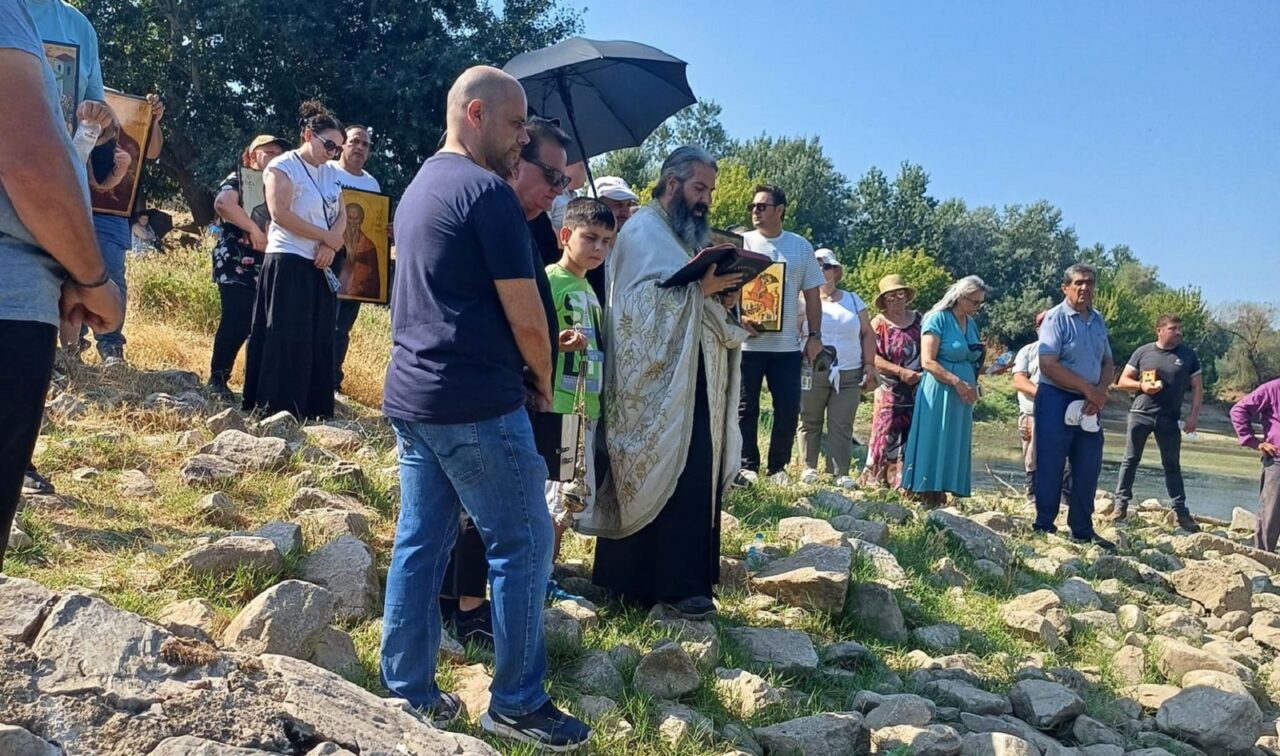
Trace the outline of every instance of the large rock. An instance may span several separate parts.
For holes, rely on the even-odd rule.
[[[332,742],[355,753],[403,753],[418,756],[497,756],[497,752],[477,739],[436,729],[416,715],[406,701],[398,699],[383,699],[332,673],[292,657],[268,654],[259,659],[267,672],[279,677],[282,687],[281,700],[284,711],[312,731],[314,740]]]
[[[359,539],[366,539],[370,532],[370,525],[368,516],[361,511],[331,508],[318,508],[303,510],[294,521],[300,529],[304,543],[313,548],[330,542],[344,534],[349,534]]]
[[[227,430],[248,431],[243,414],[237,408],[229,408],[209,417],[205,422],[205,426],[216,436]]]
[[[184,553],[169,565],[169,571],[188,571],[195,577],[213,576],[218,577],[233,574],[243,568],[271,574],[278,573],[283,567],[283,558],[273,542],[267,539],[253,536],[227,536],[215,542],[198,546]]]
[[[310,509],[333,509],[359,511],[364,511],[365,507],[358,499],[350,495],[331,492],[320,488],[305,487],[298,490],[290,500],[288,505],[289,511],[297,513]]]
[[[1178,594],[1197,602],[1218,617],[1230,611],[1246,611],[1250,610],[1252,591],[1250,582],[1236,570],[1224,564],[1204,561],[1191,561],[1183,569],[1170,573],[1169,578]]]
[[[1264,723],[1262,712],[1241,681],[1231,675],[1209,671],[1195,671],[1184,676],[1184,689],[1163,703],[1156,715],[1156,724],[1159,730],[1176,738],[1188,740],[1211,754],[1235,754],[1247,752],[1254,744]]]
[[[905,571],[892,553],[883,547],[870,542],[856,538],[849,538],[849,545],[855,555],[859,555],[871,561],[874,567],[878,578],[883,582],[893,588],[906,588],[910,586],[910,581]]]
[[[1131,699],[1145,709],[1156,710],[1163,706],[1165,702],[1180,692],[1180,688],[1172,685],[1148,684],[1144,683],[1121,689],[1120,694]]]
[[[824,756],[862,756],[869,751],[869,734],[858,714],[844,712],[821,714],[794,719],[754,730],[753,734],[768,754],[779,756],[807,756],[820,753]]]
[[[659,701],[654,714],[653,720],[661,740],[671,746],[685,745],[689,742],[707,743],[714,734],[714,724],[711,719],[687,706],[667,701]]]
[[[145,498],[154,495],[157,489],[156,485],[142,470],[127,470],[120,473],[117,485],[118,490],[125,496],[133,498]]]
[[[357,432],[349,429],[320,424],[305,426],[301,429],[308,443],[333,452],[351,452],[360,448],[364,443],[364,438]]]
[[[815,670],[818,665],[818,658],[811,639],[806,633],[796,630],[769,628],[738,627],[727,630],[729,637],[736,643],[741,646],[755,665],[782,674],[795,674]]]
[[[1174,537],[1171,542],[1173,549],[1179,556],[1205,560],[1207,553],[1212,552],[1219,554],[1242,554],[1264,565],[1273,571],[1280,571],[1280,554],[1263,551],[1207,532],[1203,532],[1190,535]]]
[[[888,727],[907,725],[922,727],[926,726],[934,719],[936,708],[932,701],[912,694],[885,695],[874,708],[864,714],[864,724],[873,731]]]
[[[1056,650],[1061,644],[1061,637],[1053,623],[1047,618],[1040,614],[1023,610],[1014,610],[1002,608],[1000,612],[1000,617],[1012,634],[1025,640],[1040,643],[1050,650]]]
[[[212,525],[221,526],[226,526],[234,524],[236,520],[236,506],[234,501],[226,492],[218,491],[203,496],[196,504],[196,510],[203,521]]]
[[[327,588],[334,598],[336,616],[340,619],[364,618],[382,614],[382,593],[374,554],[362,541],[349,534],[344,534],[311,554],[303,562],[299,577],[303,580]]]
[[[1076,742],[1084,746],[1104,744],[1122,747],[1125,745],[1125,739],[1120,733],[1100,721],[1086,715],[1080,715],[1073,721],[1071,731]]]
[[[903,643],[909,639],[904,618],[894,593],[886,587],[878,583],[861,583],[854,586],[851,592],[850,603],[854,615],[863,626],[879,637],[895,643]]]
[[[180,637],[206,639],[210,637],[217,619],[217,611],[210,602],[202,598],[193,598],[168,604],[160,610],[156,620],[171,632]]]
[[[638,692],[662,699],[677,699],[696,690],[700,684],[700,678],[693,660],[678,643],[669,639],[661,639],[651,651],[643,656],[636,668],[633,677],[633,684]]]
[[[1246,666],[1226,656],[1195,647],[1182,641],[1164,636],[1157,636],[1152,644],[1152,649],[1157,667],[1168,680],[1175,684],[1180,684],[1185,674],[1195,670],[1209,670],[1230,674],[1244,681],[1252,681],[1254,675]]]
[[[30,643],[50,609],[57,600],[57,596],[39,583],[26,579],[10,577],[0,574],[0,637],[22,643]]]
[[[334,598],[330,592],[314,584],[297,580],[286,580],[268,589],[256,597],[235,617],[222,634],[222,645],[227,648],[257,654],[280,654],[302,659],[310,658],[319,639],[334,618]]]
[[[962,752],[962,741],[960,735],[952,728],[946,725],[936,724],[925,727],[902,725],[883,728],[872,731],[872,753],[901,752],[897,749],[907,749],[914,756],[956,756]]]
[[[781,693],[762,678],[745,670],[717,668],[714,673],[713,684],[721,699],[745,718],[752,718],[769,707],[782,703],[784,699]]]
[[[1011,690],[1009,696],[1015,715],[1039,729],[1050,730],[1073,720],[1085,711],[1085,703],[1077,694],[1060,684],[1048,681],[1029,679],[1017,683]]]
[[[1002,537],[993,530],[961,514],[956,510],[948,508],[931,511],[929,515],[929,522],[957,539],[965,550],[975,559],[986,559],[1001,565],[1008,565],[1011,560],[1011,554]]]
[[[1280,651],[1280,615],[1270,611],[1259,611],[1254,614],[1248,629],[1249,636],[1256,642],[1276,651]]]
[[[0,754],[7,756],[60,756],[62,750],[20,727],[0,723]]]
[[[941,705],[956,708],[964,712],[985,715],[997,715],[1011,712],[1012,708],[1008,698],[982,690],[962,680],[941,679],[930,682],[924,686],[923,693]]]
[[[1085,610],[1097,610],[1103,608],[1103,602],[1093,587],[1085,579],[1078,577],[1070,577],[1059,586],[1057,593],[1065,606],[1076,609]]]
[[[301,527],[295,523],[287,522],[272,521],[265,524],[251,534],[260,537],[265,538],[273,542],[282,555],[286,555],[292,552],[300,552],[304,546]]]
[[[961,755],[966,756],[1042,756],[1040,749],[1023,739],[1013,735],[997,732],[970,732],[963,737]]]
[[[833,527],[831,523],[825,519],[810,517],[787,517],[779,520],[777,527],[779,539],[794,541],[804,544],[811,543],[834,547],[846,546],[848,540],[845,534]]]
[[[853,555],[849,548],[810,543],[797,550],[792,556],[772,562],[751,581],[758,592],[774,597],[783,603],[801,608],[837,615],[842,612],[848,588]]]
[[[1230,526],[1230,530],[1251,533],[1257,530],[1257,515],[1241,507],[1234,507],[1231,514]]]
[[[1061,608],[1062,600],[1058,594],[1048,588],[1020,595],[1002,605],[1001,611],[1025,611],[1043,615],[1050,609]]]
[[[167,738],[159,743],[155,748],[147,752],[146,756],[271,756],[272,752],[262,750],[254,748],[244,748],[228,745],[215,741],[188,735]],[[8,754],[8,752],[0,750],[0,753]]]
[[[607,652],[600,650],[589,650],[584,653],[577,663],[572,674],[572,678],[578,687],[587,694],[606,697],[616,700],[623,698],[625,690],[625,684],[621,674]]]
[[[240,477],[240,468],[234,463],[221,457],[201,453],[184,460],[180,467],[180,473],[185,484],[189,486],[208,486],[231,482]]]
[[[344,676],[355,674],[361,669],[361,663],[352,638],[348,633],[336,627],[328,627],[320,635],[308,660],[315,665]]]
[[[201,453],[208,454],[226,459],[245,471],[256,471],[277,469],[287,465],[290,455],[287,441],[283,438],[265,437],[256,437],[242,431],[231,429],[219,433],[212,442],[201,449]]]
[[[962,639],[960,626],[952,623],[940,623],[914,629],[911,633],[911,638],[928,650],[934,652],[951,652],[960,647]]]

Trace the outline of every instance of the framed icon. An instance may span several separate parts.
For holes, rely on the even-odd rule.
[[[68,128],[68,133],[73,133],[76,125],[76,110],[78,105],[80,69],[79,65],[80,51],[79,44],[44,41],[43,46],[47,62],[53,70],[57,84],[60,108]]]
[[[116,149],[127,153],[130,159],[129,167],[123,179],[110,189],[103,189],[91,183],[92,209],[97,212],[126,217],[131,216],[141,183],[146,147],[149,142],[153,125],[151,103],[145,98],[107,90],[106,102],[115,113],[121,127],[116,137]]]
[[[754,279],[743,287],[741,298],[742,319],[753,321],[758,332],[778,332],[782,331],[784,287],[786,265],[785,261],[779,261],[768,267]]]
[[[265,196],[265,182],[263,172],[245,167],[240,167],[238,173],[240,188],[240,203],[242,208],[263,232],[267,231],[271,219]]]
[[[340,285],[337,293],[339,299],[385,304],[389,303],[390,291],[390,239],[388,231],[390,220],[390,196],[383,194],[344,187],[340,198],[347,212],[347,221],[344,246],[345,256],[338,274]]]

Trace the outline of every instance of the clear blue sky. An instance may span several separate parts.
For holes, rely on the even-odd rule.
[[[960,196],[972,206],[1051,201],[1085,243],[1128,244],[1171,285],[1198,285],[1215,305],[1235,299],[1280,301],[1280,2],[1111,2],[975,2],[748,0],[598,0],[585,10],[585,37],[650,43],[689,62],[689,78],[696,95],[722,104],[724,124],[732,135],[818,135],[838,168],[853,181],[874,164],[892,176],[903,159],[921,164],[930,174],[934,197]]]

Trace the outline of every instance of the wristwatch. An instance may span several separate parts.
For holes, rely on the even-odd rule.
[[[815,338],[821,341],[822,335],[820,331],[813,331],[808,334],[808,338],[812,339]]]

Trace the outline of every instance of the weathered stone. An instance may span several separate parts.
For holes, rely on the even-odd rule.
[[[1192,561],[1182,569],[1170,574],[1170,580],[1179,594],[1200,604],[1208,611],[1218,616],[1230,611],[1249,610],[1252,593],[1250,582],[1236,570],[1221,563]]]
[[[257,423],[256,431],[259,436],[280,438],[290,441],[301,440],[301,427],[296,418],[287,411],[282,411],[263,419]]]
[[[962,741],[960,735],[951,727],[939,723],[925,727],[906,725],[893,726],[873,730],[871,737],[873,753],[886,753],[906,748],[914,756],[956,756],[962,751]]]
[[[864,725],[873,731],[886,727],[906,725],[922,727],[928,725],[935,716],[936,708],[932,701],[912,694],[895,694],[881,697],[880,703],[864,714]],[[855,702],[855,709],[859,708]]]
[[[397,699],[383,699],[336,675],[306,662],[286,656],[268,654],[259,658],[265,670],[278,678],[283,686],[282,706],[286,713],[315,733],[313,738],[332,742],[357,753],[409,753],[424,756],[468,755],[475,756],[497,756],[497,752],[477,739],[436,729],[413,713],[407,702]]]
[[[964,681],[943,679],[930,682],[924,688],[924,693],[940,705],[952,707],[975,714],[1004,714],[1013,711],[1010,702],[1006,697],[982,690]]]
[[[201,453],[184,460],[180,467],[180,472],[185,484],[191,487],[213,485],[230,482],[240,477],[240,468],[234,463],[221,457]]]
[[[720,563],[720,589],[733,593],[739,593],[747,590],[749,583],[749,575],[745,560],[721,555],[719,559]]]
[[[294,523],[273,521],[267,523],[252,533],[252,535],[270,540],[282,554],[288,554],[292,552],[300,552],[303,547],[302,527]]]
[[[117,485],[118,490],[125,496],[133,498],[144,498],[154,495],[157,489],[155,484],[142,470],[126,470],[120,473]]]
[[[368,546],[350,534],[344,534],[311,554],[303,561],[299,578],[326,588],[333,596],[336,616],[340,619],[364,618],[382,614],[382,596],[375,556]]]
[[[1121,694],[1133,700],[1145,709],[1155,710],[1160,708],[1164,702],[1180,692],[1180,688],[1172,685],[1150,684],[1139,684],[1120,690]]]
[[[967,586],[970,582],[968,576],[961,572],[954,561],[949,557],[945,557],[934,563],[929,579],[933,583],[944,586],[959,587]]]
[[[575,704],[579,716],[589,723],[598,723],[613,717],[620,712],[621,708],[617,701],[608,697],[588,694],[580,696]]]
[[[1259,611],[1252,615],[1252,620],[1248,630],[1249,637],[1258,643],[1273,650],[1280,651],[1280,616],[1270,611]]]
[[[59,597],[35,581],[21,578],[10,577],[0,574],[0,637],[21,643],[30,643],[50,610]]]
[[[847,537],[825,519],[810,517],[787,517],[779,520],[777,526],[777,530],[779,538],[804,544],[813,543],[834,547],[847,546]]]
[[[791,556],[771,563],[751,581],[757,590],[791,606],[837,615],[842,612],[848,590],[853,555],[849,548],[810,543],[801,547]]]
[[[651,651],[642,657],[634,672],[633,683],[637,691],[657,698],[677,699],[696,690],[700,684],[700,679],[694,662],[679,644],[668,639],[661,639]]]
[[[1039,729],[1049,730],[1071,721],[1085,711],[1085,703],[1077,694],[1060,684],[1041,680],[1023,680],[1015,685],[1010,692],[1009,697],[1015,715]]]
[[[717,668],[714,673],[713,684],[722,699],[745,718],[752,718],[767,708],[784,702],[782,694],[761,677],[746,671],[738,669]]]
[[[929,522],[957,539],[965,550],[975,559],[987,559],[1001,565],[1008,565],[1011,560],[1011,555],[1002,537],[991,529],[961,514],[953,509],[938,509],[929,513]]]
[[[860,716],[855,713],[842,712],[820,714],[791,720],[766,727],[754,729],[753,734],[768,754],[780,756],[806,756],[810,754],[822,754],[826,756],[862,756],[868,753],[870,745],[869,733]]]
[[[230,575],[241,569],[250,569],[272,574],[279,572],[283,566],[282,556],[270,540],[253,536],[227,536],[215,542],[198,546],[187,551],[171,563],[168,569],[172,572],[188,571],[195,577]]]
[[[555,643],[576,649],[582,647],[582,627],[574,617],[558,607],[548,607],[543,611],[544,633],[548,643]]]
[[[679,643],[695,662],[700,669],[711,670],[719,666],[720,654],[720,645],[719,636],[714,625],[710,622],[679,619],[663,619],[654,621],[660,632]]]
[[[1092,586],[1084,578],[1070,577],[1059,586],[1057,593],[1066,607],[1085,610],[1094,610],[1103,608],[1102,600]]]
[[[1115,730],[1100,721],[1086,715],[1080,715],[1072,723],[1072,735],[1079,744],[1085,746],[1103,744],[1123,747],[1125,743],[1124,737]]]
[[[961,756],[1042,756],[1041,751],[1035,746],[1023,739],[1013,735],[997,732],[970,732],[963,736]]]
[[[862,519],[848,515],[841,515],[831,519],[831,525],[846,535],[846,543],[849,538],[855,538],[881,546],[887,544],[889,533],[889,527],[884,523],[878,521]]]
[[[490,689],[493,681],[483,664],[469,664],[457,667],[454,671],[456,682],[454,693],[458,695],[464,706],[466,717],[473,721],[478,721],[480,717],[489,707],[491,698]]]
[[[1275,571],[1280,571],[1280,554],[1263,551],[1207,532],[1202,532],[1186,536],[1179,536],[1172,539],[1172,549],[1180,556],[1198,559],[1204,559],[1209,551],[1219,554],[1243,554]]]
[[[1030,744],[1038,752],[1051,756],[1067,756],[1070,752],[1065,750],[1058,741],[1012,715],[1003,715],[999,717],[984,716],[967,713],[960,713],[960,722],[972,733],[998,733],[1008,735]]]
[[[210,417],[205,421],[205,425],[215,436],[227,430],[247,431],[248,429],[243,416],[240,411],[234,408],[228,408]]]
[[[323,489],[311,487],[304,487],[297,491],[290,500],[288,506],[290,512],[298,513],[310,509],[319,509],[323,508],[364,512],[366,508],[358,499],[350,495],[331,492]]]
[[[871,561],[875,568],[877,576],[886,584],[894,588],[905,588],[910,585],[910,581],[905,571],[891,552],[882,547],[870,542],[855,538],[849,538],[849,545],[855,555],[859,555]]]
[[[1151,646],[1157,667],[1168,680],[1175,684],[1180,684],[1185,674],[1194,670],[1211,670],[1233,675],[1243,680],[1251,681],[1254,675],[1248,668],[1228,657],[1212,653],[1190,645],[1182,641],[1164,636],[1157,636]]]
[[[1144,632],[1148,626],[1147,617],[1140,607],[1132,604],[1127,604],[1119,607],[1116,611],[1116,615],[1118,623],[1121,629],[1129,631],[1140,632]]]
[[[63,752],[58,748],[20,727],[0,723],[0,754],[7,756],[59,756]]]
[[[256,471],[278,469],[288,464],[290,455],[287,442],[284,438],[264,437],[256,437],[242,431],[234,430],[225,430],[217,435],[214,441],[202,448],[201,452],[226,459],[245,471]]]
[[[598,696],[603,696],[616,700],[623,697],[625,690],[624,680],[607,652],[599,650],[588,650],[582,655],[573,669],[572,678],[577,686],[586,693]]]
[[[896,595],[886,587],[878,583],[861,583],[853,586],[850,596],[851,610],[860,623],[875,635],[889,641],[897,643],[905,642],[908,638],[904,617],[898,605]]]
[[[302,430],[307,442],[315,446],[334,452],[351,452],[361,447],[365,441],[358,432],[349,429],[320,424],[304,426]]]
[[[349,535],[358,539],[367,538],[370,532],[369,516],[360,511],[330,508],[306,509],[298,514],[294,521],[301,529],[304,543],[313,548],[330,542],[344,535]]]
[[[1021,595],[1009,601],[1002,605],[1001,611],[1025,611],[1042,615],[1050,609],[1062,607],[1062,600],[1054,591],[1047,589],[1042,589]]]
[[[176,636],[204,640],[211,637],[217,618],[217,613],[213,605],[203,598],[193,598],[168,604],[160,610],[156,620]]]
[[[1234,507],[1231,514],[1230,529],[1234,531],[1240,531],[1252,533],[1257,529],[1257,515],[1241,507]]]
[[[738,627],[728,629],[728,636],[744,649],[753,663],[760,667],[782,674],[793,674],[806,672],[817,668],[818,660],[811,638],[804,632],[789,629]]]
[[[1061,644],[1061,639],[1054,625],[1046,617],[1029,611],[1019,610],[1010,610],[1004,608],[1000,609],[1000,617],[1012,634],[1022,639],[1040,643],[1050,650],[1056,650]]]
[[[1199,640],[1206,631],[1206,626],[1200,618],[1183,609],[1173,609],[1156,617],[1152,624],[1152,628],[1158,633],[1186,638],[1193,640]]]
[[[251,748],[243,748],[189,735],[167,738],[159,743],[156,747],[148,752],[146,756],[271,756],[272,752]],[[329,751],[328,754],[350,753],[343,751]]]
[[[309,658],[309,662],[345,677],[357,673],[361,667],[361,662],[357,654],[353,640],[349,634],[337,627],[328,627],[321,633]]]
[[[222,633],[222,645],[227,648],[257,654],[280,654],[302,659],[310,658],[319,639],[334,618],[334,597],[329,591],[311,583],[298,580],[286,580],[264,591],[247,604]]]
[[[951,623],[941,623],[933,625],[917,628],[911,632],[911,637],[918,643],[930,651],[939,652],[950,652],[956,650],[961,645],[961,626]]]
[[[1112,659],[1112,671],[1120,682],[1130,685],[1136,685],[1140,684],[1145,674],[1145,656],[1142,649],[1126,644],[1116,651]]]
[[[12,551],[16,551],[26,549],[32,547],[34,543],[33,539],[15,523],[10,528],[7,550]]]
[[[1188,740],[1211,753],[1233,754],[1245,752],[1252,747],[1263,725],[1263,716],[1257,704],[1239,679],[1225,673],[1208,671],[1193,671],[1184,676],[1184,688],[1163,703],[1156,715],[1156,725],[1160,731],[1175,737]]]
[[[224,492],[218,491],[203,496],[196,504],[196,510],[202,520],[209,524],[222,526],[234,524],[236,517],[236,507],[233,499]]]
[[[839,641],[823,649],[822,658],[825,663],[839,668],[852,670],[869,661],[874,659],[873,653],[862,644],[855,641]]]
[[[674,746],[690,741],[706,742],[714,735],[714,724],[709,718],[686,706],[662,700],[657,707],[654,718],[660,738],[669,745]]]
[[[1099,610],[1079,612],[1070,616],[1071,632],[1076,633],[1087,631],[1102,633],[1118,633],[1120,629],[1115,613]]]

